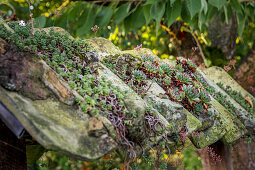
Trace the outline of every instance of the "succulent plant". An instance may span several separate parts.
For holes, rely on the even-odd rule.
[[[244,108],[251,114],[253,114],[255,111],[255,107],[252,107],[250,106],[255,104],[255,103],[254,99],[250,99],[250,98],[246,96],[245,98],[241,93],[234,90],[229,86],[224,87],[224,85],[220,82],[216,84],[222,89],[229,95],[238,103]]]
[[[145,69],[150,73],[156,73],[158,68],[154,65],[148,62],[145,62],[144,65]]]
[[[188,84],[192,82],[192,81],[188,74],[186,73],[176,72],[175,78],[179,81],[183,83]]]
[[[183,57],[180,56],[176,58],[177,64],[182,63],[182,64],[187,62],[187,59]]]
[[[191,69],[196,69],[197,68],[196,64],[191,60],[189,58],[186,62]]]
[[[203,102],[207,104],[209,104],[211,100],[211,99],[208,93],[205,89],[201,89],[200,93],[200,97]]]
[[[153,63],[158,61],[152,56],[150,55],[143,55],[141,58],[142,61],[145,62],[150,62]]]
[[[200,95],[198,89],[197,90],[194,86],[190,85],[185,85],[184,83],[183,87],[183,91],[185,92],[187,98],[191,105],[193,101],[198,102],[199,102],[199,97]]]
[[[195,88],[200,89],[203,87],[201,83],[197,81],[192,81],[192,84]]]
[[[161,77],[163,77],[165,72],[163,70],[160,66],[158,69],[158,75]]]
[[[206,82],[206,81],[202,76],[202,75],[196,72],[192,74],[192,75],[197,81],[201,83],[206,90],[212,95],[215,93],[215,89]]]
[[[184,97],[185,97],[185,93],[183,91],[179,91],[179,90],[175,88],[176,89],[169,89],[169,93],[172,99],[177,101],[180,102],[181,102]]]
[[[179,71],[180,72],[184,72],[184,70],[182,66],[180,65],[182,64],[177,64],[175,67],[175,69]]]
[[[146,76],[142,71],[138,70],[134,70],[132,73],[132,78],[139,83],[146,80]]]
[[[77,91],[83,98],[76,98],[76,102],[80,105],[81,110],[85,113],[89,113],[95,115],[101,114],[107,117],[109,121],[113,124],[119,136],[121,136],[121,140],[125,140],[125,144],[129,146],[134,145],[126,139],[126,130],[125,125],[121,122],[124,122],[125,118],[123,113],[128,112],[128,111],[125,107],[123,100],[127,92],[121,90],[113,85],[111,81],[106,81],[103,76],[101,80],[96,77],[91,75],[91,71],[84,59],[83,54],[87,53],[90,49],[87,43],[81,40],[73,40],[69,38],[69,34],[62,34],[53,30],[53,28],[51,28],[48,34],[43,30],[36,30],[32,36],[32,31],[31,24],[23,24],[22,26],[17,22],[8,22],[8,24],[14,31],[12,32],[6,29],[4,25],[0,23],[0,37],[11,43],[13,43],[22,51],[26,51],[33,53],[41,59],[45,60],[48,65],[67,81],[71,88]],[[147,77],[141,72],[137,72],[135,76],[139,82],[143,80]],[[116,64],[104,62],[106,64],[117,73],[118,73]],[[157,60],[151,56],[147,56],[147,60],[151,63]],[[155,66],[151,66],[155,73],[156,71]],[[115,123],[120,120],[121,123]]]
[[[166,76],[168,77],[164,78],[164,85],[168,86],[171,85],[172,81],[170,77]]]
[[[202,103],[196,103],[194,107],[194,110],[193,111],[198,115],[199,115],[204,112],[204,109]]]
[[[171,76],[174,71],[174,68],[165,63],[159,63],[159,67],[164,71],[166,75]]]

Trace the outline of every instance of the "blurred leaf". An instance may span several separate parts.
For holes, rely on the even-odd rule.
[[[130,31],[130,30],[139,28],[140,27],[145,24],[145,19],[143,13],[142,6],[138,6],[140,7],[136,7],[138,8],[130,14],[125,20],[124,23],[126,31]],[[140,17],[137,17],[138,16]]]
[[[207,21],[211,20],[212,17],[216,14],[217,14],[218,11],[217,8],[209,4],[208,5],[208,12],[206,18]]]
[[[151,5],[146,5],[144,6],[143,7],[143,13],[146,21],[146,25],[148,25],[151,20],[150,11]]]
[[[193,30],[196,29],[197,25],[197,21],[198,23],[197,18],[198,17],[193,17],[189,23],[189,25],[191,28],[191,32],[195,31]]]
[[[80,17],[80,15],[84,7],[84,4],[82,2],[79,2],[75,3],[75,4],[73,8],[72,7],[69,13],[68,14],[68,22],[73,22],[71,21],[77,20],[78,17]]]
[[[163,1],[161,0],[147,0],[145,4],[145,5],[152,4]]]
[[[245,5],[245,10],[244,11],[246,16],[252,18],[250,19],[254,21],[254,12],[255,10],[253,6],[251,5],[247,5],[246,7]]]
[[[208,0],[208,3],[212,5],[213,6],[217,7],[219,11],[226,3],[226,0]]]
[[[45,26],[46,22],[46,17],[44,16],[40,16],[36,18],[35,19],[35,27],[38,28],[43,28]]]
[[[206,0],[201,0],[201,4],[202,8],[201,6],[201,12],[203,9],[204,13],[205,14],[206,14],[208,9]]]
[[[170,5],[171,5],[177,0],[170,0]]]
[[[159,27],[160,22],[164,14],[165,10],[165,5],[167,5],[163,2],[159,2],[152,4],[150,11],[151,18],[156,20],[156,34],[157,34]]]
[[[209,59],[205,59],[205,64],[208,68],[212,63],[213,62]]]
[[[77,36],[81,36],[88,32],[91,28],[92,27],[94,26],[96,15],[94,14],[96,14],[94,10],[96,9],[93,8],[93,4],[90,8],[85,9],[84,13],[85,12],[88,12],[87,15],[85,15],[82,21],[78,20],[83,23],[84,23],[77,31]],[[86,11],[87,10],[89,11]]]
[[[238,35],[241,36],[242,36],[242,35],[245,25],[246,16],[245,16],[241,13],[237,13],[238,28]]]
[[[177,18],[178,17],[181,15],[181,0],[179,0],[175,1],[172,5],[173,6],[168,7],[166,10],[167,15],[168,27],[172,25],[172,24]],[[172,0],[168,0],[170,1]]]
[[[186,1],[183,1],[182,3],[181,16],[184,22],[190,23],[189,22],[191,18],[190,13],[188,9]]]
[[[57,16],[55,21],[54,24],[56,26],[61,27],[65,29],[67,28],[67,23],[68,25],[67,18],[68,13],[62,13],[64,14],[59,14],[59,16]]]
[[[200,11],[201,7],[201,0],[187,0],[186,3],[187,1],[187,6],[191,15],[191,18],[193,18],[193,16],[194,16]]]
[[[236,10],[237,12],[241,12],[242,11],[240,2],[237,0],[230,0],[230,4],[232,8]]]
[[[202,26],[205,22],[206,21],[206,17],[204,13],[202,12],[200,12],[198,16],[199,17],[198,22],[198,26],[200,31],[202,31]]]
[[[109,24],[110,21],[113,14],[113,9],[109,7],[104,7],[97,15],[95,21],[95,25],[98,25],[99,27],[99,29],[104,27],[108,24]]]
[[[117,9],[117,10],[114,15],[115,21],[117,25],[121,22],[129,15],[129,11],[130,9],[131,3],[126,3],[122,5]]]
[[[228,25],[228,20],[229,20],[228,16],[227,7],[225,6],[223,7],[224,11],[225,21]]]

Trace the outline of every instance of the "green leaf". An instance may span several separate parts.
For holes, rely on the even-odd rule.
[[[144,25],[145,23],[145,19],[143,13],[142,6],[138,6],[136,10],[131,13],[124,21],[124,25],[127,32],[133,29],[136,29]]]
[[[36,18],[35,19],[36,28],[43,28],[45,26],[46,22],[46,17],[44,16],[40,16]]]
[[[228,20],[229,20],[228,16],[227,7],[225,6],[222,8],[224,9],[225,21],[228,25]]]
[[[187,6],[189,11],[191,15],[191,18],[193,18],[193,16],[194,16],[200,11],[201,7],[201,0],[187,0],[186,3],[187,1]]]
[[[85,9],[85,11],[85,12],[88,14],[84,16],[86,17],[81,19],[83,19],[82,21],[78,20],[83,23],[85,23],[79,28],[78,28],[77,32],[77,36],[81,36],[88,32],[91,28],[92,27],[94,26],[96,15],[96,11],[93,6],[93,5]],[[86,10],[88,10],[87,12],[86,11]]]
[[[196,27],[197,25],[197,17],[193,17],[189,22],[189,24],[191,28],[190,32],[192,33]]]
[[[64,28],[65,30],[67,27],[68,22],[66,21],[68,21],[67,18],[68,13],[64,13],[61,17],[57,17],[55,21],[54,20],[54,25],[60,27]]]
[[[172,25],[172,24],[181,14],[181,4],[182,6],[181,0],[178,0],[174,2],[170,8],[169,6],[166,10],[167,15],[168,27]]]
[[[131,3],[126,3],[122,5],[117,9],[117,10],[114,15],[115,21],[117,25],[121,22],[129,15],[129,11],[130,9]]]
[[[251,20],[254,20],[254,7],[251,5],[247,5],[246,7],[245,5],[244,12],[247,17],[251,17]]]
[[[209,67],[212,63],[213,62],[209,59],[205,59],[205,61],[204,61],[206,66]]]
[[[190,23],[189,22],[191,18],[190,13],[188,9],[186,1],[183,1],[182,3],[181,16],[184,22]]]
[[[206,0],[201,0],[201,7],[202,5],[201,12],[203,9],[204,13],[205,14],[206,14],[208,9]]]
[[[95,22],[95,24],[99,26],[99,28],[102,28],[108,24],[109,24],[110,21],[113,14],[113,9],[109,7],[104,7],[98,14],[96,17]]]
[[[170,0],[170,5],[171,5],[177,0]]]
[[[166,3],[162,2],[159,2],[152,4],[150,11],[151,18],[156,20],[156,34],[157,34],[159,27],[160,22],[163,16],[165,11],[165,7]]]
[[[217,8],[209,4],[208,5],[208,10],[206,18],[207,21],[211,20],[214,15],[217,14],[218,11]]]
[[[144,6],[143,7],[143,13],[146,21],[146,25],[148,25],[151,20],[150,11],[151,5],[146,5]]]
[[[236,10],[237,12],[241,12],[242,11],[240,2],[238,1],[240,0],[230,0],[230,4],[232,8]]]
[[[144,5],[152,4],[163,1],[161,0],[147,0],[145,4]]]
[[[84,3],[83,5],[82,2],[79,2],[75,3],[75,4],[73,8],[72,7],[68,14],[68,22],[72,22],[76,20],[77,20],[78,17],[80,17],[80,15],[84,7]]]
[[[213,6],[217,7],[219,11],[226,3],[226,0],[208,0],[208,3],[212,5]]]
[[[206,17],[204,13],[202,12],[200,12],[198,16],[199,17],[198,22],[198,26],[200,31],[202,31],[202,26],[205,22],[206,21]]]
[[[245,16],[241,13],[237,13],[238,28],[238,35],[241,36],[243,32],[245,25],[246,16]]]

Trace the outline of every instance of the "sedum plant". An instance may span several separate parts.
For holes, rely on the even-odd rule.
[[[198,102],[199,102],[199,97],[200,97],[198,89],[197,90],[194,86],[190,85],[185,85],[184,83],[183,87],[183,91],[185,92],[187,98],[191,105],[193,101]]]
[[[133,79],[139,83],[146,80],[146,76],[142,71],[138,70],[134,70],[132,73],[132,75]]]
[[[179,81],[186,84],[190,84],[192,81],[188,74],[186,73],[176,72],[175,78]]]

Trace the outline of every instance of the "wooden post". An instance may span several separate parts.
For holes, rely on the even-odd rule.
[[[1,119],[0,120],[0,169],[7,170],[25,170],[27,169],[26,162],[26,145],[24,140],[22,139],[18,139],[7,126],[3,123]]]

